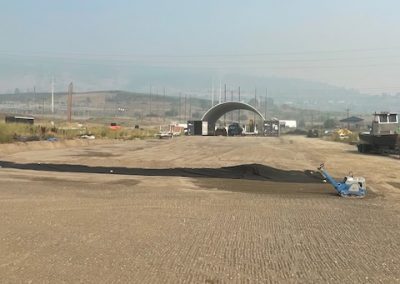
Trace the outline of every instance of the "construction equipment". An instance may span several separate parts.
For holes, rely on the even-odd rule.
[[[318,169],[326,180],[333,185],[338,194],[342,197],[356,197],[361,198],[365,197],[367,192],[366,187],[365,177],[355,177],[351,174],[345,176],[342,182],[338,182],[332,177],[328,173],[325,169],[322,163]]]
[[[358,152],[363,153],[369,153],[392,154],[400,154],[400,128],[399,121],[397,113],[381,112],[379,113],[375,113],[372,123],[372,129],[368,132],[363,132],[359,133],[360,142],[357,144]]]
[[[318,129],[309,129],[308,134],[307,132],[307,137],[310,138],[317,138],[319,137],[319,133]]]
[[[348,139],[350,136],[351,134],[352,136],[352,131],[351,131],[346,128],[341,128],[335,131],[335,133],[336,137],[340,140]]]
[[[272,118],[271,120],[265,121],[264,122],[264,136],[280,136],[280,123],[278,119],[276,118]]]

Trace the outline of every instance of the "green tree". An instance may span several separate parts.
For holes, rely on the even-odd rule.
[[[326,119],[324,122],[324,128],[331,129],[336,127],[337,123],[334,119]]]

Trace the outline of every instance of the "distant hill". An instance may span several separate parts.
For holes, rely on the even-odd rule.
[[[144,94],[149,93],[163,95],[165,87],[167,96],[175,96],[184,95],[211,100],[211,91],[214,86],[214,100],[218,101],[221,89],[222,98],[224,98],[224,85],[227,84],[227,101],[233,96],[234,100],[238,100],[238,87],[241,86],[241,99],[247,99],[254,98],[256,89],[258,102],[265,99],[266,89],[268,89],[268,97],[273,99],[276,104],[280,105],[284,104],[298,108],[325,111],[333,110],[344,111],[348,108],[354,113],[369,113],[382,110],[395,111],[400,111],[400,95],[373,96],[362,94],[356,90],[342,88],[323,83],[291,78],[267,77],[238,74],[233,70],[227,73],[220,73],[214,70],[205,69],[139,66],[123,62],[119,63],[72,59],[65,60],[59,59],[52,60],[39,58],[24,59],[6,58],[1,58],[0,71],[0,93],[32,92],[35,85],[37,92],[50,91],[51,78],[54,74],[57,92],[65,92],[70,81],[74,82],[75,90],[79,92],[98,90],[123,90]]]
[[[73,93],[73,118],[79,120],[89,120],[104,123],[115,121],[121,123],[127,122],[151,125],[159,125],[174,121],[184,122],[188,120],[199,120],[212,104],[211,100],[184,94],[177,96],[168,96],[145,93],[136,93],[116,90],[114,91],[77,92]],[[29,93],[5,94],[0,95],[0,113],[9,114],[31,115],[38,117],[66,120],[67,94],[63,92],[55,93],[54,99],[55,103],[55,114],[50,113],[51,93],[37,93],[27,92]],[[302,121],[303,123],[322,122],[328,118],[340,119],[345,117],[345,112],[335,111],[328,111],[324,112],[300,109],[288,104],[278,105],[269,97],[266,110],[264,101],[259,102],[250,97],[241,100],[255,106],[262,113],[266,113],[267,119],[273,117]],[[247,111],[235,111],[226,115],[226,123],[234,122],[249,123],[252,118],[260,119]]]

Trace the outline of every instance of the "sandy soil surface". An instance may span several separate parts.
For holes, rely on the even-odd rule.
[[[0,146],[0,273],[2,282],[35,283],[79,282],[106,283],[117,282],[152,283],[224,283],[228,282],[341,283],[400,283],[400,161],[392,157],[357,154],[354,146],[300,137],[288,136],[277,138],[247,137],[184,137],[168,140],[155,140],[120,142],[103,141],[40,142]],[[350,171],[367,179],[368,195],[365,199],[346,199],[338,197],[330,185],[322,183],[314,171],[321,162],[325,162],[327,168],[333,176],[341,178]]]

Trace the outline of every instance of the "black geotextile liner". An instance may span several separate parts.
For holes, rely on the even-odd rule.
[[[90,173],[105,174],[131,175],[146,176],[165,176],[186,177],[201,178],[199,177],[212,178],[241,179],[256,180],[266,180],[278,182],[311,183],[320,183],[323,178],[319,172],[310,170],[301,171],[295,170],[283,170],[260,164],[248,164],[217,168],[164,168],[162,169],[148,168],[110,167],[106,166],[91,166],[68,164],[31,163],[23,164],[4,161],[0,161],[1,168],[8,168],[26,170],[62,172]]]

